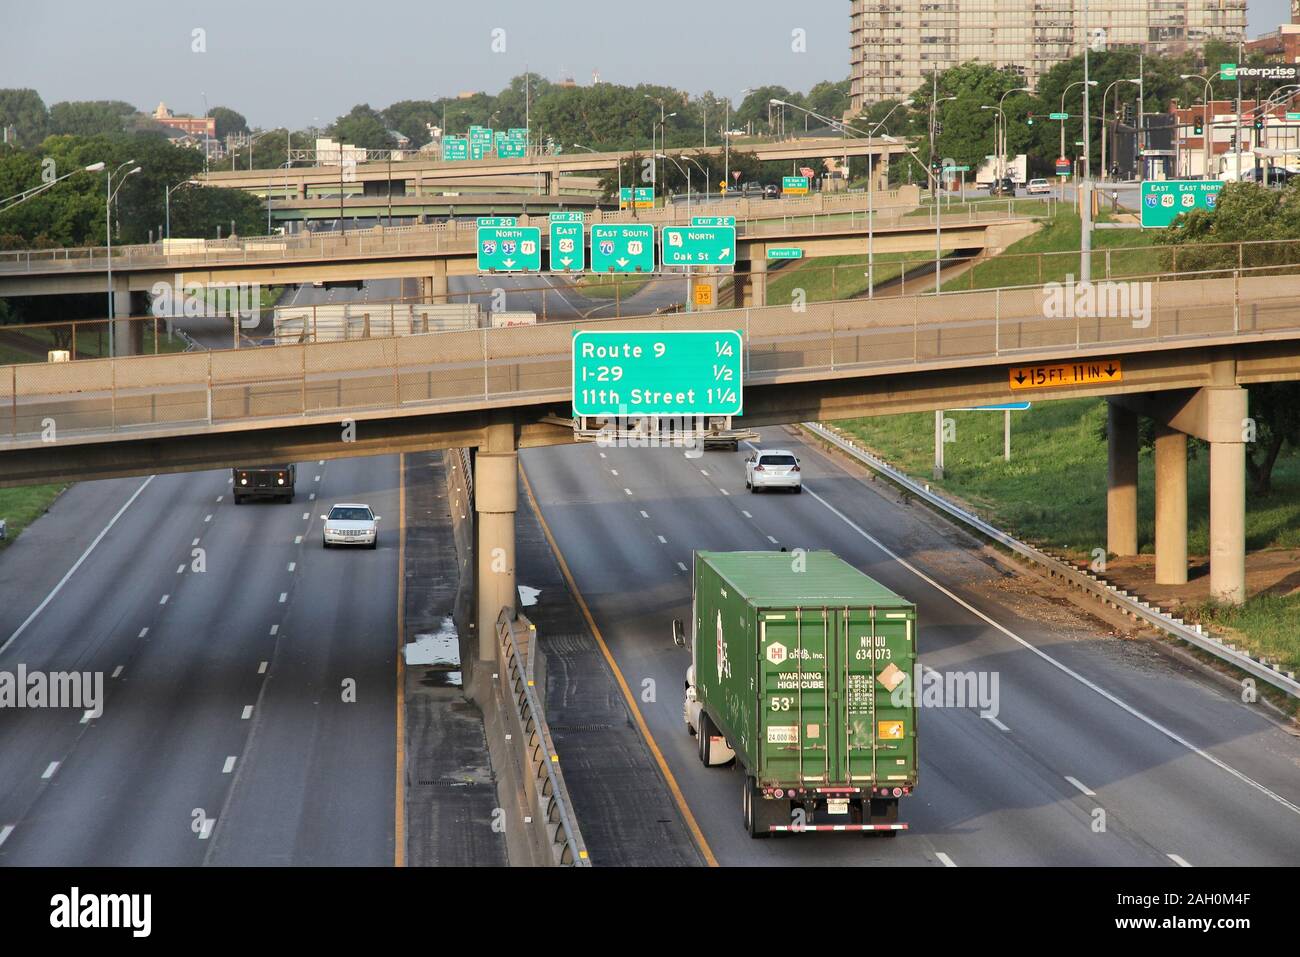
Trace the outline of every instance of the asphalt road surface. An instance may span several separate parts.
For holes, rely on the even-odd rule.
[[[394,858],[399,459],[388,457],[299,463],[295,503],[233,505],[227,471],[84,483],[70,489],[0,557],[0,670],[102,671],[106,696],[102,715],[84,720],[80,710],[0,710],[0,865],[391,864]],[[320,514],[334,501],[368,501],[385,520],[376,550],[322,550]]]
[[[615,660],[632,689],[653,678],[657,700],[637,703],[712,852],[721,864],[1109,865],[1114,866],[1284,865],[1300,859],[1300,742],[1217,684],[1163,656],[1148,643],[1107,637],[1108,629],[1040,582],[1014,575],[976,549],[972,540],[781,429],[764,430],[765,446],[790,448],[803,459],[805,493],[751,495],[744,488],[743,451],[687,459],[681,449],[603,449],[587,446],[527,450],[521,457],[545,517]],[[692,549],[775,549],[783,546],[830,549],[918,605],[920,660],[940,673],[979,672],[998,675],[997,714],[984,718],[975,707],[921,708],[919,720],[920,777],[917,793],[901,803],[900,816],[912,829],[895,839],[832,833],[753,841],[741,828],[741,771],[703,767],[683,722],[681,694],[690,653],[671,644],[671,618],[689,619]],[[580,813],[617,814],[617,809],[580,809]]]

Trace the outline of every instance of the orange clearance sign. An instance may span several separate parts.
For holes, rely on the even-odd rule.
[[[1073,363],[1014,367],[1009,370],[1009,384],[1012,391],[1041,388],[1066,387],[1080,385],[1101,385],[1123,381],[1121,361],[1114,359],[1102,359]]]

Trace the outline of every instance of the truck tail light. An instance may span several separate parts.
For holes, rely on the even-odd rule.
[[[903,792],[901,787],[894,787],[892,793],[894,797],[901,797]]]

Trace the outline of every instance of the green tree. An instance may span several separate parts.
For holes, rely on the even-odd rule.
[[[122,101],[66,101],[53,104],[49,111],[49,132],[54,135],[91,136],[123,132],[129,119],[137,113],[136,107]]]
[[[430,137],[427,127],[429,124],[441,126],[441,114],[437,104],[429,100],[403,100],[389,106],[381,112],[381,117],[387,128],[399,131],[410,139],[418,147],[428,142]]]
[[[381,115],[367,104],[358,104],[348,113],[336,119],[330,130],[330,134],[341,143],[354,145],[369,150],[386,150],[394,148],[394,144]]]
[[[215,122],[215,138],[224,141],[228,135],[248,133],[249,129],[245,117],[235,110],[222,106],[212,107],[208,114]]]
[[[34,89],[0,89],[0,127],[14,126],[18,145],[31,148],[44,139],[48,129],[48,113],[40,95]]]

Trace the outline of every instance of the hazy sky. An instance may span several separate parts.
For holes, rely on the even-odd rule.
[[[597,70],[606,82],[654,82],[738,97],[742,88],[772,82],[803,91],[820,79],[842,79],[848,72],[848,0],[748,0],[744,3],[697,0],[656,0],[652,3],[584,0],[406,0],[289,2],[233,0],[94,0],[0,0],[0,87],[34,87],[48,104],[67,99],[122,99],[150,112],[161,99],[177,112],[203,113],[205,104],[235,107],[255,126],[325,124],[360,101],[379,109],[396,100],[430,98],[472,90],[495,92],[526,67],[555,81],[567,75],[585,85]],[[1288,0],[1249,0],[1249,36],[1264,32],[1290,17]],[[807,53],[792,52],[791,31],[806,30]],[[192,51],[194,30],[205,31],[206,53]],[[493,30],[503,29],[505,52],[493,52]]]

